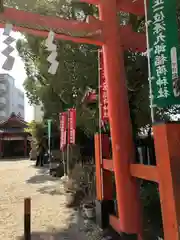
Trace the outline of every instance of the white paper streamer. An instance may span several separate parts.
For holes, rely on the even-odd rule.
[[[45,44],[47,48],[47,50],[51,52],[47,59],[47,60],[51,65],[48,70],[49,73],[53,75],[56,74],[59,64],[59,63],[56,59],[58,54],[57,53],[57,48],[56,44],[53,43],[55,35],[53,31],[50,31],[47,39],[46,40]]]
[[[5,28],[4,29],[3,35],[7,36],[7,37],[3,42],[5,45],[6,43],[6,48],[1,52],[6,58],[5,62],[3,63],[2,68],[7,71],[8,71],[12,70],[15,60],[15,58],[10,54],[15,50],[14,48],[11,44],[14,42],[15,42],[16,39],[10,36],[11,30],[12,32],[13,25],[11,24],[6,24]]]

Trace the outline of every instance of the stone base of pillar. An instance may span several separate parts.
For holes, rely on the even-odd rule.
[[[113,200],[101,200],[103,201],[96,200],[96,222],[99,226],[100,228],[105,229],[109,227],[109,215],[114,213],[114,204]]]
[[[137,235],[131,234],[129,234],[131,235],[122,233],[120,234],[116,232],[110,227],[111,228],[109,228],[105,231],[103,235],[105,239],[114,240],[138,240],[138,239]]]
[[[138,240],[138,238],[137,234],[132,234],[120,233],[121,240]]]

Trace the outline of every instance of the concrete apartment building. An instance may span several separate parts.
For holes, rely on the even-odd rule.
[[[0,120],[4,120],[8,118],[11,114],[13,112],[17,115],[19,113],[24,120],[24,94],[22,91],[15,87],[15,79],[8,74],[0,74]]]

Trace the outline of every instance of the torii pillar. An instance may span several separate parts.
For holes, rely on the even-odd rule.
[[[112,143],[113,161],[115,178],[118,207],[119,228],[122,236],[131,237],[126,239],[137,239],[137,235],[141,240],[141,226],[139,226],[140,211],[138,191],[136,181],[130,174],[130,165],[135,159],[135,154],[132,133],[132,128],[131,124],[128,100],[128,94],[126,84],[123,51],[120,41],[119,34],[119,25],[117,17],[117,0],[101,0],[99,7],[100,20],[104,23],[103,33],[104,39],[103,52],[105,75],[107,83],[108,95],[109,118],[111,131]]]

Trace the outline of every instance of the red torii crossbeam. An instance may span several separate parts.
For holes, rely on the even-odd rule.
[[[71,41],[90,44],[94,44],[100,46],[104,45],[104,39],[103,30],[104,26],[103,22],[90,16],[88,23],[84,22],[80,22],[73,20],[66,20],[56,17],[40,15],[35,13],[28,12],[11,8],[5,8],[3,12],[4,13],[0,13],[0,20],[6,21],[17,24],[18,26],[15,25],[13,28],[14,31],[26,32],[31,34],[46,38],[48,36],[49,30],[53,30],[56,34],[57,39],[69,40]],[[124,50],[126,50],[130,48],[139,52],[144,52],[146,49],[146,45],[145,34],[133,32],[133,31],[130,25],[128,26],[120,26],[119,31],[121,38],[121,44]],[[4,23],[0,23],[0,27],[4,27]],[[33,29],[35,28],[41,28],[39,29]]]

